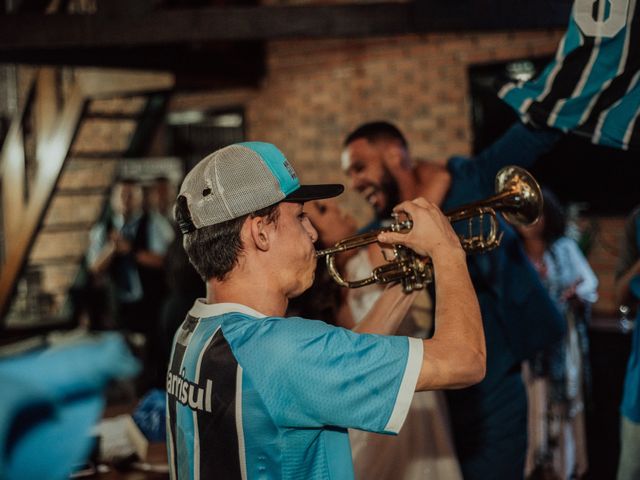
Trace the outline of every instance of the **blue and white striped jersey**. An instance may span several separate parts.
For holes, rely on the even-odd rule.
[[[412,338],[358,334],[317,321],[295,318],[267,317],[243,305],[231,304],[206,304],[198,299],[176,334],[167,377],[167,441],[172,479],[251,479],[260,478],[305,479],[353,479],[353,470],[347,428],[394,434],[398,432],[404,421],[414,392],[422,361],[422,340]]]
[[[558,48],[555,58],[536,79],[523,83],[509,83],[500,90],[499,96],[519,113],[524,122],[531,120],[535,125],[545,125],[589,137],[593,143],[624,149],[640,149],[640,32],[640,11],[635,0],[575,0],[568,28]]]

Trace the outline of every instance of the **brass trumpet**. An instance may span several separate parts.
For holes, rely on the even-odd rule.
[[[496,194],[486,199],[459,207],[445,214],[451,223],[467,220],[468,226],[466,235],[458,235],[463,248],[469,254],[486,252],[499,246],[503,236],[498,227],[497,212],[500,212],[507,222],[513,225],[522,226],[534,224],[542,214],[543,198],[539,185],[530,173],[524,169],[516,166],[506,166],[496,174],[495,185]],[[333,247],[316,252],[316,257],[326,257],[328,271],[336,283],[346,288],[358,288],[375,283],[382,284],[393,282],[401,282],[405,293],[425,288],[433,279],[433,268],[429,258],[421,258],[410,249],[401,245],[392,245],[394,258],[384,265],[373,269],[371,276],[359,280],[351,281],[344,279],[336,267],[335,255],[342,252],[378,242],[377,238],[380,233],[388,231],[405,233],[411,230],[413,223],[410,217],[393,214],[393,223],[389,226],[343,239]],[[489,220],[485,228],[485,218]]]

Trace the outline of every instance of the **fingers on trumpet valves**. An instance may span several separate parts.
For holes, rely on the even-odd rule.
[[[381,233],[378,237],[379,242],[403,245],[411,249],[421,256],[430,256],[434,251],[443,247],[460,248],[458,239],[448,219],[441,211],[437,205],[422,198],[403,202],[394,209],[396,213],[403,212],[412,219],[413,225],[410,231],[401,233],[389,232]]]

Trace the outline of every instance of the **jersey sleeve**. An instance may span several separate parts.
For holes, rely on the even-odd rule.
[[[495,177],[500,169],[509,165],[514,165],[526,168],[531,168],[538,158],[552,149],[562,136],[558,131],[539,129],[528,127],[517,121],[496,141],[476,156],[474,160],[477,164],[479,174],[484,193],[489,195],[494,193]]]
[[[266,318],[258,321],[250,342],[245,341],[237,350],[232,346],[246,375],[249,375],[276,424],[286,428],[314,428],[329,426],[358,429],[382,433],[398,433],[404,421],[415,389],[422,362],[422,341],[417,339],[356,333],[320,322],[298,318]]]

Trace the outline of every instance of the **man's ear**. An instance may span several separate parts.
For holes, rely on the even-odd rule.
[[[387,142],[383,150],[383,156],[385,165],[391,169],[400,168],[410,170],[412,166],[411,158],[410,160],[407,150],[396,142]]]
[[[255,217],[248,220],[251,238],[252,238],[254,244],[258,250],[267,251],[270,247],[270,230],[269,226],[272,224],[266,222],[264,217]]]

